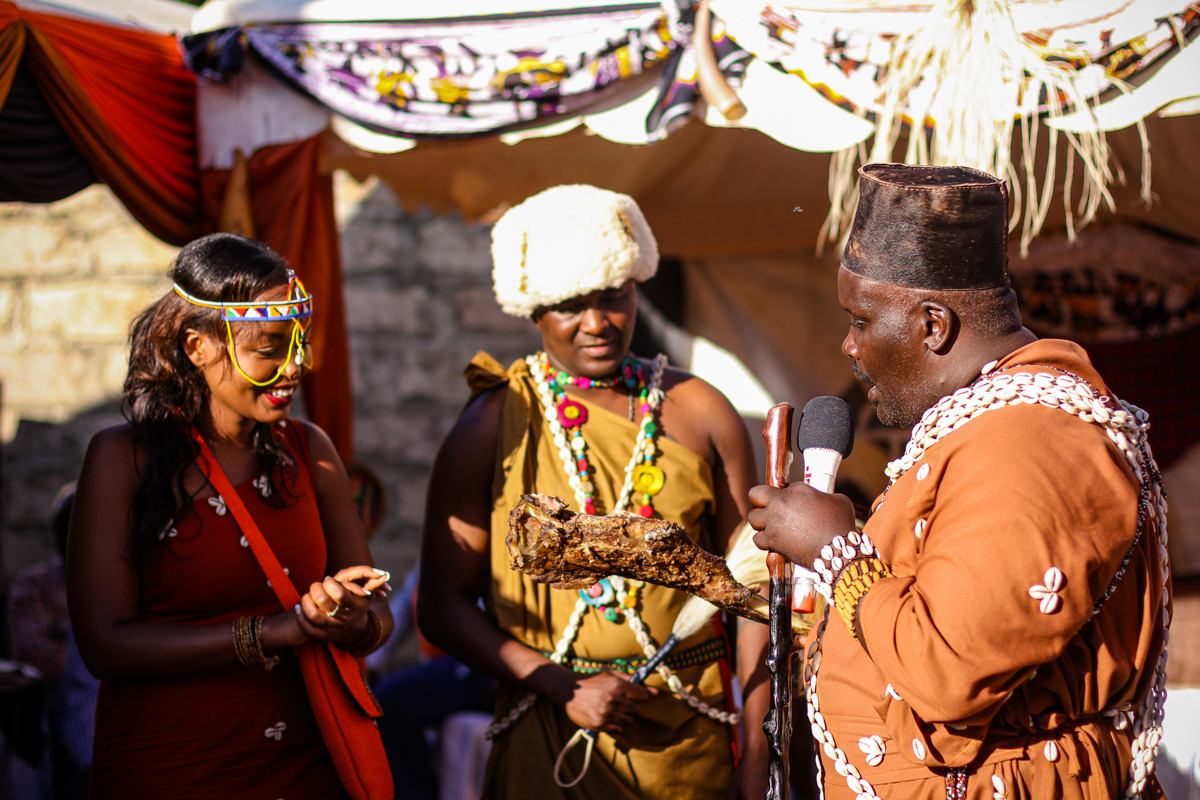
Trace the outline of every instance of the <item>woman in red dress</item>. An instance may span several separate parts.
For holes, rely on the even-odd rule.
[[[383,644],[393,624],[381,591],[387,574],[374,569],[343,465],[324,431],[287,417],[305,367],[311,300],[280,257],[258,241],[217,233],[183,247],[171,268],[175,288],[139,316],[132,326],[130,365],[124,395],[127,423],[96,433],[87,450],[73,511],[67,564],[70,614],[81,654],[91,672],[101,680],[91,781],[91,798],[259,798],[263,800],[346,797],[316,722],[293,648],[309,640],[329,642],[360,656]],[[192,431],[198,431],[302,598],[296,609],[282,607],[228,506],[206,477],[211,472]]]

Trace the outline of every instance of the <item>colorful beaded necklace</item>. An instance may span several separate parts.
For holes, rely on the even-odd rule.
[[[613,388],[622,382],[626,385],[642,416],[633,460],[626,472],[626,480],[614,512],[624,510],[633,491],[641,495],[642,502],[637,513],[646,519],[653,516],[653,496],[660,492],[665,482],[665,473],[653,463],[657,454],[656,441],[660,427],[656,420],[656,413],[663,396],[658,386],[666,359],[661,356],[653,362],[654,372],[649,383],[645,380],[642,364],[631,356],[622,362],[618,377],[608,380],[600,380],[574,376],[551,365],[545,351],[526,358],[546,408],[546,414],[570,480],[582,512],[594,516],[597,512],[594,471],[587,457],[587,445],[581,430],[588,417],[586,406],[566,396],[565,387],[569,384],[584,388]],[[571,431],[568,445],[563,429]]]

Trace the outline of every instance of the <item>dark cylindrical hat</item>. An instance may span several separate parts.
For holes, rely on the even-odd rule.
[[[859,169],[859,203],[841,264],[845,269],[873,280],[906,287],[938,290],[985,289],[1007,285],[1008,193],[1006,182],[981,171],[955,166],[918,166],[898,164],[870,164]]]

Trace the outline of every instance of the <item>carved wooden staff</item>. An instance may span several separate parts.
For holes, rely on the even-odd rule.
[[[793,565],[785,556],[771,551],[767,557],[770,579],[768,672],[770,677],[771,706],[763,725],[770,746],[767,800],[787,800],[789,792],[789,765],[788,758],[792,725],[791,714],[791,657],[793,642],[791,623],[793,580]],[[769,485],[781,489],[787,487],[792,457],[790,442],[794,407],[787,403],[781,403],[769,409],[763,433],[766,444],[766,480]]]

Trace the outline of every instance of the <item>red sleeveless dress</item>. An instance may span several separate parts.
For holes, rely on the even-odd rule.
[[[166,800],[326,800],[346,797],[313,716],[298,661],[289,650],[281,653],[277,664],[232,667],[195,676],[157,681],[102,681],[98,701],[91,783],[92,800],[159,798]],[[188,625],[224,623],[239,617],[276,614],[282,608],[233,517],[216,497],[200,499],[139,568],[139,608],[142,621]],[[300,594],[325,575],[326,547],[318,511],[307,434],[302,423],[290,422],[275,427],[276,435],[298,464],[288,506],[281,508],[265,502],[260,475],[247,480],[235,488]]]

